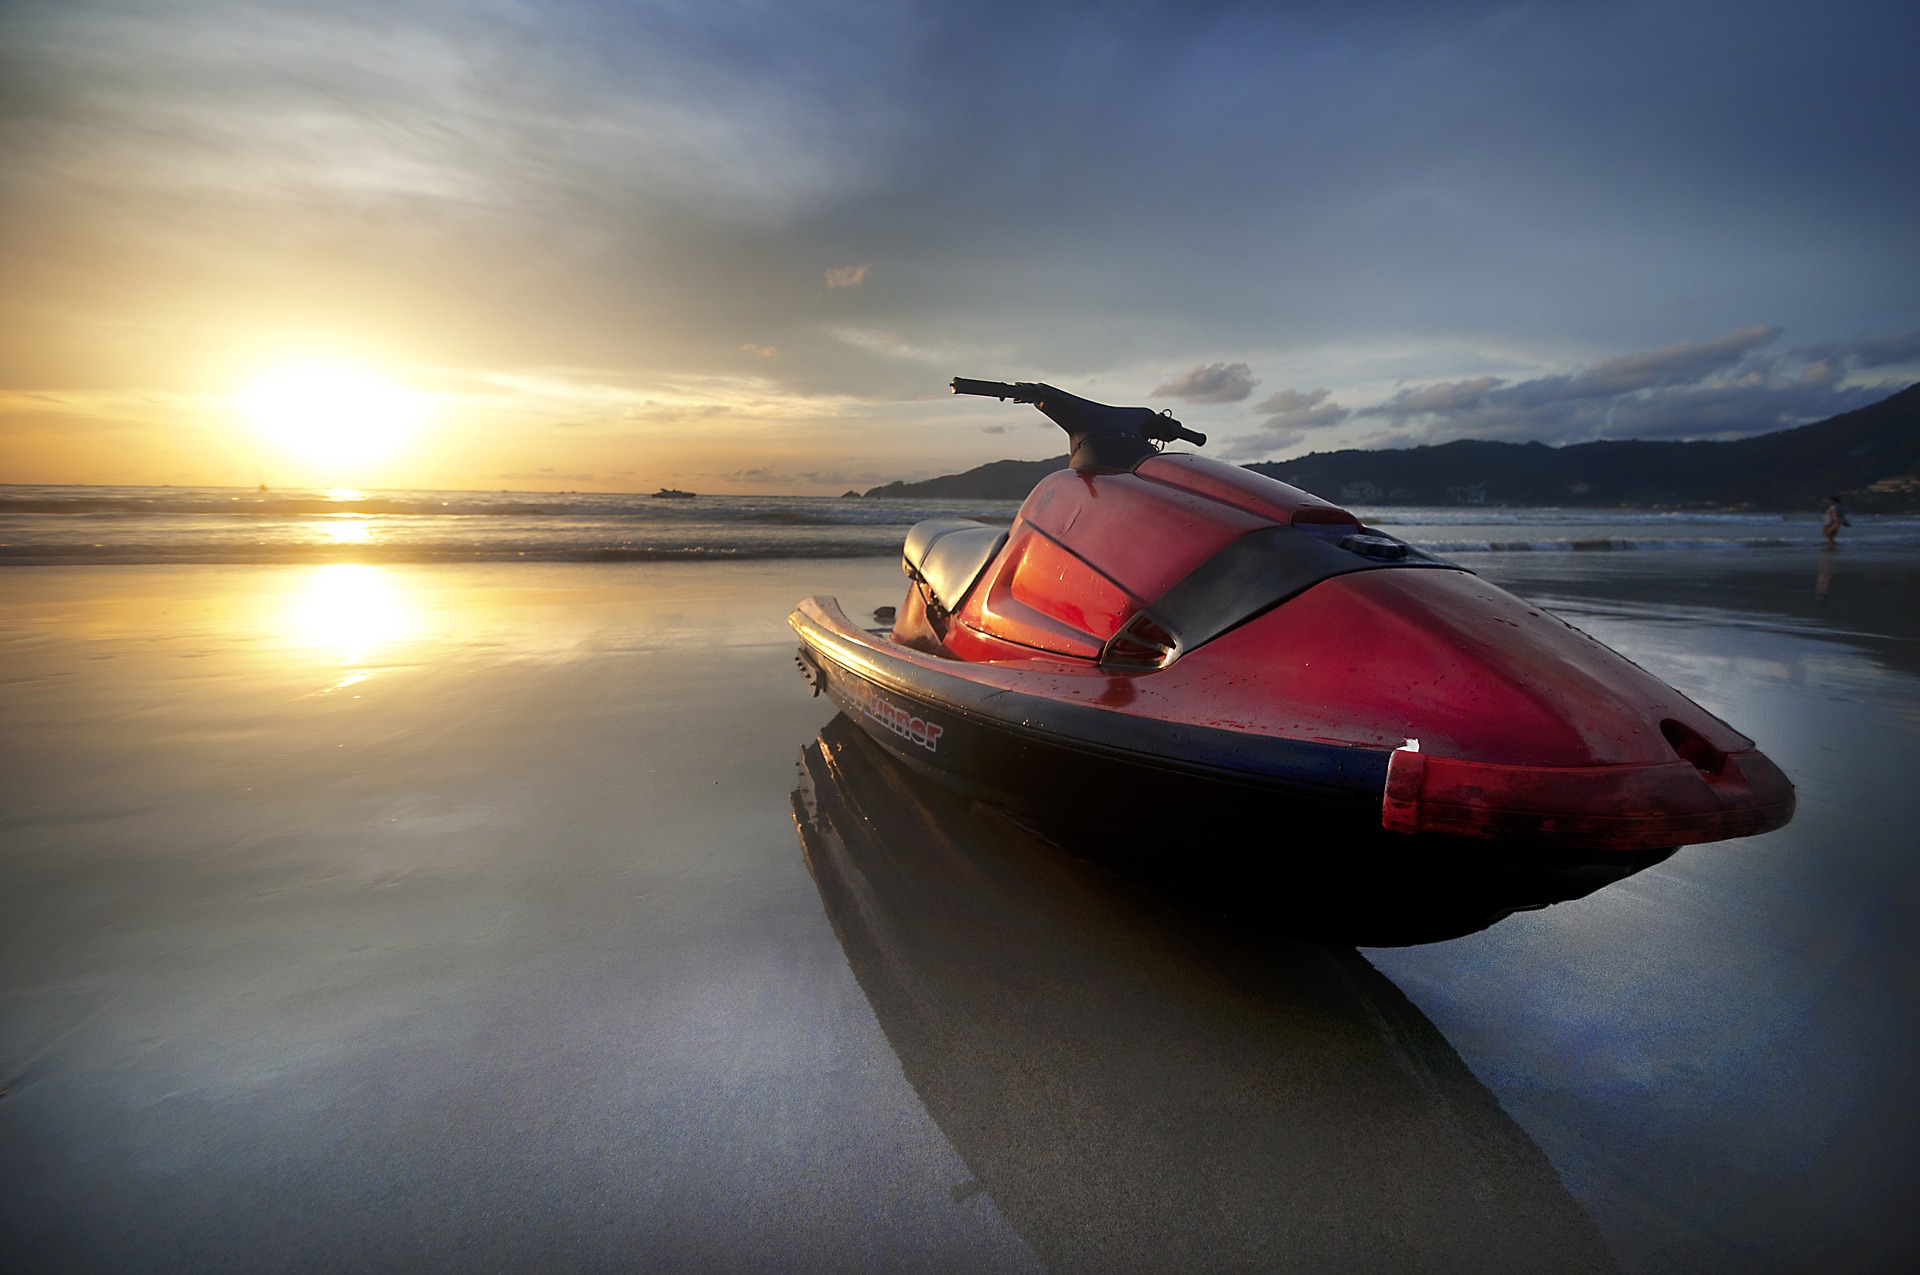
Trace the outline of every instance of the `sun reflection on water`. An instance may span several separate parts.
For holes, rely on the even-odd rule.
[[[336,515],[322,525],[322,530],[331,544],[363,545],[371,542],[372,522],[367,518],[351,515]]]
[[[293,594],[284,618],[290,636],[301,645],[326,653],[347,667],[335,690],[363,681],[374,671],[366,666],[383,649],[419,637],[422,620],[413,601],[388,572],[379,567],[359,564],[330,564],[314,567],[303,587]]]

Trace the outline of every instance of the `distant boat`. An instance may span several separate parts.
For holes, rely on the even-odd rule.
[[[672,488],[662,488],[651,495],[653,499],[692,499],[696,498],[696,493]]]

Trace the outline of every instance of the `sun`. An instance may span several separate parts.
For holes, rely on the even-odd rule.
[[[351,363],[314,359],[285,364],[244,386],[235,397],[245,418],[294,458],[335,467],[364,465],[387,458],[409,441],[426,419],[427,398]]]

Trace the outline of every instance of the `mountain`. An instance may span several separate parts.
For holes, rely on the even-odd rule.
[[[1851,508],[1861,511],[1920,511],[1920,387],[1919,383],[1873,405],[1815,423],[1740,440],[1688,442],[1602,441],[1559,447],[1473,440],[1405,449],[1343,450],[1247,467],[1339,502],[1369,505],[1446,505],[1463,504],[1796,510],[1820,509],[1829,494],[1844,494]],[[917,483],[894,483],[867,491],[866,495],[1020,500],[1042,476],[1066,465],[1065,457],[1044,461],[999,461],[959,474]]]
[[[1049,460],[1033,461],[1003,460],[989,463],[963,473],[910,483],[898,481],[867,490],[865,497],[947,498],[970,499],[1022,499],[1045,475],[1067,467],[1068,457],[1063,455]]]
[[[1249,468],[1336,500],[1365,504],[1464,504],[1819,509],[1829,494],[1842,493],[1860,510],[1920,509],[1920,384],[1873,405],[1820,422],[1745,439],[1721,442],[1602,441],[1559,447],[1469,440],[1411,449],[1317,453],[1290,461],[1257,463]]]

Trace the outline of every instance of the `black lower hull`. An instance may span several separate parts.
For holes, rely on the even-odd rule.
[[[1255,777],[1169,758],[1144,757],[1098,740],[1065,738],[1012,720],[980,715],[832,658],[832,652],[803,646],[799,657],[805,673],[875,745],[916,773],[1008,813],[1071,853],[1216,913],[1277,922],[1318,938],[1378,946],[1434,941],[1481,929],[1510,914],[1584,896],[1669,857],[1671,850],[1616,854],[1546,850],[1533,846],[1396,833],[1380,826],[1380,789],[1368,781],[1364,756],[1329,783],[1325,774]]]

